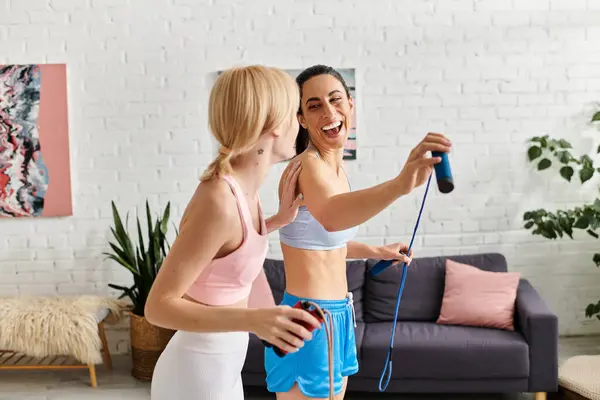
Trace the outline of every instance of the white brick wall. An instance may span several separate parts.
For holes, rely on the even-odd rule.
[[[212,157],[212,141],[207,131],[207,98],[214,70],[240,64],[261,63],[297,69],[318,63],[357,68],[358,94],[358,160],[348,165],[354,188],[362,188],[397,175],[409,150],[428,131],[444,131],[455,141],[452,164],[457,186],[454,194],[443,196],[432,190],[414,249],[417,256],[493,251],[504,253],[513,269],[531,280],[560,317],[561,334],[600,333],[600,322],[583,317],[583,307],[600,296],[600,272],[590,261],[598,243],[587,238],[549,242],[521,230],[523,212],[532,208],[572,205],[593,197],[594,191],[563,183],[551,174],[543,180],[525,163],[525,138],[545,132],[567,137],[580,147],[592,149],[594,135],[583,123],[590,101],[600,101],[600,9],[598,0],[453,0],[374,0],[368,6],[366,1],[214,0],[9,0],[0,3],[0,63],[67,63],[75,214],[73,218],[0,221],[0,295],[63,293],[107,293],[107,282],[129,282],[129,274],[102,259],[110,222],[110,200],[116,200],[121,210],[132,210],[148,197],[154,207],[172,201],[176,223],[197,182],[198,176]],[[418,190],[360,228],[360,239],[375,245],[398,240],[409,241],[423,191]],[[275,168],[262,192],[268,213],[276,212],[275,188],[281,168]],[[111,332],[114,350],[127,351],[127,331]],[[277,234],[273,234],[270,256],[279,257]],[[561,190],[552,203],[551,190]]]

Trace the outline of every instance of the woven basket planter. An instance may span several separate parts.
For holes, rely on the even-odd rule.
[[[175,331],[159,327],[151,324],[143,317],[130,312],[130,335],[132,355],[132,367],[131,374],[137,379],[144,381],[151,381],[155,365],[159,357],[173,335]]]

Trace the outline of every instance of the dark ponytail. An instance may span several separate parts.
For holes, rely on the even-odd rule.
[[[305,151],[308,147],[310,141],[309,138],[309,134],[307,130],[303,127],[300,124],[299,129],[299,131],[297,136],[295,144],[296,155],[300,154]]]
[[[350,98],[350,91],[345,81],[339,72],[333,68],[325,65],[315,65],[304,70],[296,77],[296,81],[299,87],[300,95],[300,100],[302,99],[303,91],[303,85],[310,79],[317,76],[328,74],[334,76],[343,86],[346,92],[348,98]],[[298,155],[306,150],[310,142],[309,134],[307,130],[300,125],[298,135],[296,139],[296,154]],[[300,101],[300,106],[298,111],[298,115],[302,115],[302,101]]]

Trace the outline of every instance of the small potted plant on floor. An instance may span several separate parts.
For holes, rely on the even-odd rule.
[[[111,230],[113,236],[117,243],[109,242],[112,252],[103,253],[128,270],[133,276],[133,285],[129,287],[112,284],[107,285],[122,292],[119,298],[128,296],[133,304],[130,313],[130,334],[132,357],[132,375],[139,380],[150,381],[157,360],[175,331],[163,328],[150,324],[144,317],[145,304],[151,287],[170,248],[167,238],[167,229],[170,212],[170,203],[168,203],[160,217],[152,217],[148,201],[146,201],[146,240],[138,216],[136,216],[137,228],[137,245],[131,238],[127,229],[128,215],[124,225],[114,202],[111,202],[114,226]]]

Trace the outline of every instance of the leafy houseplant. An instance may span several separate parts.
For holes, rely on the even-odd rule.
[[[148,201],[146,201],[146,241],[139,218],[136,215],[137,235],[137,245],[131,238],[127,230],[128,213],[124,225],[115,203],[111,202],[114,226],[111,230],[113,236],[117,243],[109,242],[112,252],[103,253],[109,258],[113,260],[131,272],[134,282],[132,286],[126,287],[109,283],[109,287],[122,291],[120,298],[127,296],[131,299],[132,305],[130,316],[130,331],[133,363],[132,375],[141,380],[150,380],[156,361],[173,334],[174,331],[152,325],[144,318],[144,310],[147,298],[153,283],[170,248],[167,236],[167,226],[170,215],[170,203],[165,207],[160,218],[152,218]]]
[[[599,238],[600,218],[600,198],[596,198],[593,202],[566,210],[558,210],[551,212],[544,209],[533,210],[525,212],[523,216],[525,229],[531,229],[533,235],[540,235],[549,239],[563,238],[565,235],[572,239],[574,230],[580,230],[597,239]],[[541,171],[550,168],[553,164],[552,157],[559,166],[559,175],[570,183],[575,175],[582,185],[591,179],[596,172],[600,174],[600,168],[595,165],[591,157],[586,154],[576,157],[570,153],[573,148],[569,142],[563,139],[555,139],[546,135],[530,138],[530,146],[527,152],[529,161],[537,164],[537,169]],[[594,316],[600,321],[600,301],[586,305],[585,314],[589,319]],[[594,254],[592,260],[596,266],[600,268],[600,252]],[[594,123],[600,121],[600,110],[593,115],[591,122]],[[596,150],[596,154],[600,153],[600,145]]]

